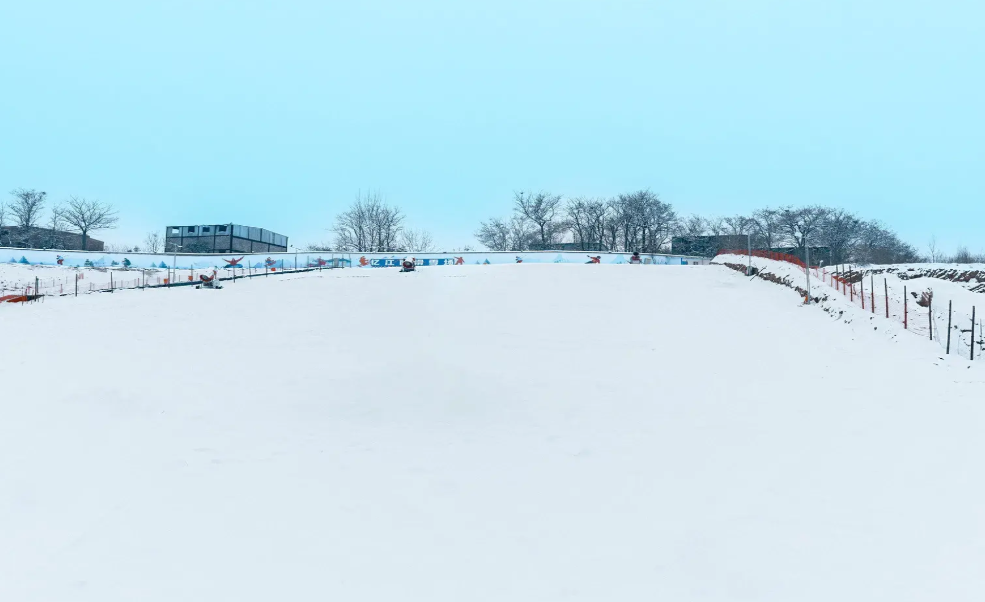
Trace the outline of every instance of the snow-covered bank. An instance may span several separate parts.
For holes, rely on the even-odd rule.
[[[956,361],[940,361],[917,336],[887,346],[880,332],[859,328],[851,339],[826,313],[807,308],[789,291],[716,267],[537,265],[432,269],[409,275],[386,270],[348,270],[253,281],[215,291],[177,289],[95,296],[1,312],[3,395],[0,410],[0,600],[37,601],[497,600],[689,601],[980,600],[985,593],[985,512],[980,504],[985,390],[981,372]],[[125,342],[103,336],[114,324],[134,325]]]
[[[976,281],[959,277],[956,281],[921,276],[926,273],[941,273],[933,266],[924,272],[902,265],[877,268],[863,268],[856,266],[840,266],[811,270],[812,287],[811,296],[828,312],[839,316],[846,322],[862,323],[863,327],[881,329],[892,338],[902,333],[933,342],[938,352],[968,359],[973,355],[985,362],[985,296],[974,292]],[[808,282],[803,268],[786,262],[754,257],[751,264],[761,273],[758,277],[783,284],[798,291],[802,297]],[[723,254],[715,258],[714,263],[727,265],[737,269],[747,265],[748,256]],[[925,293],[932,299],[929,306],[921,304]],[[842,277],[836,283],[834,269]],[[973,315],[975,327],[974,336],[971,331]],[[947,338],[950,317],[950,344]]]

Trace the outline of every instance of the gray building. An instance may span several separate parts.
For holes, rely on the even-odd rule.
[[[260,228],[230,224],[219,224],[217,225],[169,226],[166,231],[165,242],[165,252],[172,252],[176,250],[181,253],[251,253],[284,252],[288,251],[288,237]]]
[[[749,242],[746,235],[710,235],[706,236],[678,236],[672,238],[671,253],[676,254],[703,257],[713,257],[721,250],[730,250],[747,249]]]

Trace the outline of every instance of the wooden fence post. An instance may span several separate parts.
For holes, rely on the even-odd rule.
[[[970,358],[973,362],[974,358],[974,335],[975,315],[976,309],[973,305],[972,319],[971,338],[971,345]]]
[[[860,294],[862,309],[864,310],[865,308],[864,297],[864,276],[860,281]]]
[[[904,328],[908,330],[908,299],[907,288],[908,287],[904,286]]]

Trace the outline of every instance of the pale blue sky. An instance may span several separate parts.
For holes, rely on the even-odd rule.
[[[408,213],[410,226],[429,228],[444,248],[469,244],[479,220],[508,212],[514,189],[544,189],[570,195],[608,195],[648,186],[683,213],[736,214],[766,205],[821,203],[844,206],[872,218],[882,218],[923,251],[932,233],[947,247],[963,242],[985,250],[985,119],[985,4],[978,0],[933,2],[904,0],[593,2],[575,0],[421,1],[128,1],[35,2],[0,3],[0,194],[16,187],[45,189],[56,200],[75,194],[112,202],[121,210],[121,228],[96,237],[131,244],[168,224],[236,221],[285,233],[296,245],[326,239],[332,219],[360,190],[377,189]]]

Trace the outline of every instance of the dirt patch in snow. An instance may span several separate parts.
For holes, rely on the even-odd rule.
[[[869,275],[893,274],[902,280],[913,280],[921,278],[931,278],[960,283],[972,284],[967,290],[979,293],[985,293],[985,270],[971,270],[955,268],[926,268],[904,267],[889,267],[885,268],[864,268],[842,273],[846,281],[850,283],[856,283]]]
[[[762,279],[797,291],[802,299],[807,297],[807,292],[803,287],[795,285],[789,277],[782,277],[767,271],[761,269],[753,268],[755,276]],[[747,266],[742,264],[730,263],[725,262],[721,264],[738,272],[746,273]],[[827,295],[819,296],[814,295],[812,298],[812,303],[820,303],[828,299]]]

